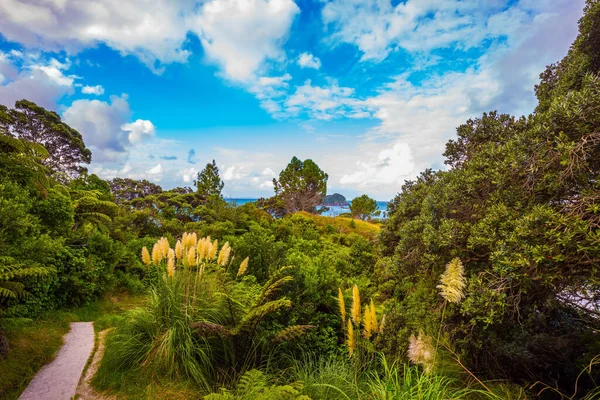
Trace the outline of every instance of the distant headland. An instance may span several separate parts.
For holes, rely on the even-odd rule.
[[[348,206],[349,204],[345,197],[341,194],[337,193],[333,193],[335,194],[328,195],[323,198],[322,205],[327,206]]]

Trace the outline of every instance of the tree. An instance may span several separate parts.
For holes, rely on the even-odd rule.
[[[309,159],[302,161],[294,156],[288,165],[279,175],[279,180],[273,179],[274,188],[276,196],[280,196],[284,203],[284,206],[287,213],[294,213],[300,211],[315,212],[317,207],[322,201],[327,191],[327,185],[328,175],[323,171],[319,167],[315,162]]]
[[[197,188],[198,193],[204,196],[210,196],[212,195],[221,196],[221,192],[224,186],[224,184],[219,175],[219,170],[216,164],[215,160],[213,160],[212,163],[208,163],[204,169],[199,173],[198,172],[197,178],[194,182],[194,184]]]
[[[600,222],[600,90],[599,65],[594,61],[599,53],[600,2],[590,0],[580,24],[580,35],[565,58],[542,74],[537,90],[539,103],[533,115],[517,118],[492,112],[468,121],[458,128],[458,137],[446,145],[446,161],[452,168],[446,171],[425,171],[417,180],[406,183],[391,204],[389,216],[381,235],[383,257],[375,269],[380,295],[389,300],[386,323],[399,329],[384,339],[386,348],[393,348],[407,341],[410,333],[429,329],[433,335],[439,334],[440,297],[436,286],[447,262],[458,256],[463,262],[468,282],[463,303],[447,308],[443,336],[449,338],[464,362],[474,367],[484,376],[504,376],[516,382],[541,381],[565,391],[573,391],[573,383],[578,380],[576,397],[585,397],[585,391],[596,387],[595,381],[600,377],[598,370],[590,370],[578,377],[583,365],[590,363],[600,345],[596,332],[600,329],[600,281],[596,273],[600,260],[598,229]]]
[[[365,194],[360,196],[353,199],[350,205],[350,209],[353,217],[357,217],[363,220],[369,219],[373,216],[377,216],[381,213],[378,210],[377,202]]]
[[[126,178],[114,178],[108,182],[111,191],[115,198],[115,200],[118,204],[140,198],[155,194],[159,194],[162,192],[162,188],[158,185],[148,181],[149,180],[137,180]]]
[[[86,148],[80,133],[63,122],[58,114],[47,110],[27,100],[16,101],[15,109],[9,109],[4,106],[0,106],[0,134],[8,135],[43,145],[48,152],[48,157],[43,160],[43,164],[49,168],[56,178],[62,181],[77,177],[87,169],[81,164],[89,164],[91,160],[91,151]]]

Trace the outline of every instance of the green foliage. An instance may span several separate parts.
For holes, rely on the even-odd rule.
[[[2,105],[0,109],[0,134],[12,136],[42,145],[48,151],[48,157],[43,160],[43,164],[51,170],[56,178],[64,181],[71,177],[76,177],[86,170],[81,164],[91,163],[91,151],[85,147],[81,134],[61,121],[60,117],[57,113],[46,110],[32,102],[25,100],[16,101],[15,109],[8,109]]]
[[[229,391],[223,388],[221,393],[215,393],[204,396],[205,400],[259,400],[309,400],[310,398],[300,394],[299,390],[303,386],[299,384],[290,385],[268,386],[267,382],[267,378],[260,370],[249,370],[240,379],[239,383],[234,391]]]
[[[287,273],[289,267],[279,268],[263,286],[257,284],[253,278],[235,278],[229,273],[230,263],[217,264],[214,259],[203,257],[190,266],[187,260],[187,247],[182,260],[172,269],[167,268],[166,261],[149,267],[154,270],[150,303],[146,306],[132,311],[128,318],[113,336],[101,368],[103,375],[122,372],[141,366],[158,374],[173,378],[189,378],[199,387],[207,391],[223,376],[244,371],[260,364],[269,347],[274,345],[271,341],[274,333],[262,329],[264,320],[281,310],[291,308],[290,300],[276,296],[292,279]]]
[[[194,182],[198,193],[203,196],[215,196],[220,197],[224,184],[219,175],[219,170],[216,164],[215,160],[213,160],[212,163],[208,163],[202,171],[198,173],[197,178]]]
[[[394,328],[383,337],[384,349],[401,348],[408,335],[422,330],[435,337],[442,305],[436,286],[446,263],[457,256],[463,261],[468,278],[467,297],[461,304],[447,307],[443,335],[469,364],[488,376],[509,378],[518,383],[538,380],[569,391],[579,371],[600,351],[600,343],[594,333],[600,328],[593,300],[598,292],[597,267],[600,263],[598,180],[600,173],[600,80],[597,75],[597,29],[600,3],[589,0],[586,14],[580,23],[581,34],[564,60],[544,73],[537,91],[540,102],[535,114],[520,119],[492,112],[468,121],[457,129],[458,137],[447,144],[445,157],[452,169],[445,171],[424,171],[417,180],[406,183],[389,208],[390,217],[381,235],[383,258],[377,263],[375,277],[389,310],[387,323]],[[584,382],[579,382],[580,396],[593,387],[598,371]]]
[[[327,185],[328,175],[318,167],[318,165],[309,159],[302,161],[294,156],[290,162],[284,170],[280,172],[279,179],[273,179],[275,195],[282,200],[284,208],[287,213],[294,213],[300,211],[315,212],[317,207],[322,201],[327,191]]]
[[[360,196],[353,199],[350,206],[351,213],[353,217],[357,217],[363,220],[369,219],[373,216],[377,216],[381,213],[378,210],[377,202],[365,194]]]

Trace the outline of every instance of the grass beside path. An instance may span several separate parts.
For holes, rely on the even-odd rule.
[[[70,322],[89,321],[95,321],[94,326],[96,331],[102,330],[115,325],[120,320],[122,312],[142,303],[146,297],[140,296],[130,296],[126,294],[112,294],[85,307],[49,312],[36,319],[20,318],[7,318],[0,321],[10,344],[10,351],[7,357],[0,360],[0,399],[16,400],[42,366],[52,360],[63,343],[63,337],[69,330]]]

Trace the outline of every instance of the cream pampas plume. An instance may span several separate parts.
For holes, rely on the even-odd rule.
[[[458,303],[464,296],[464,290],[466,286],[466,281],[464,275],[464,268],[462,263],[459,258],[455,258],[446,265],[446,269],[440,278],[440,283],[437,287],[440,291],[441,296],[451,303]]]
[[[148,266],[152,263],[150,255],[148,249],[145,247],[143,247],[141,252],[141,256],[143,263],[147,266]]]
[[[245,274],[247,270],[249,261],[249,257],[246,257],[241,263],[238,271],[237,276],[238,277]]]
[[[230,256],[231,248],[228,242],[226,242],[219,253],[218,260],[217,258],[217,263],[222,266],[223,266],[227,265]]]
[[[196,248],[197,242],[197,234],[195,232],[190,235],[190,240],[189,247],[194,248]]]
[[[167,270],[169,277],[173,277],[175,273],[175,253],[173,249],[169,249],[168,251],[168,255]]]
[[[162,252],[159,244],[158,242],[154,244],[152,252],[152,263],[157,266],[159,265],[162,260]]]
[[[209,252],[208,257],[211,260],[213,260],[216,256],[218,248],[218,241],[216,238],[215,240],[212,244]]]
[[[341,288],[338,288],[338,295],[340,311],[341,318],[342,322],[342,327],[345,323],[346,317],[346,309],[344,297]]]
[[[194,265],[196,265],[196,258],[195,247],[191,247],[188,251],[187,256],[187,261],[188,267],[190,267]]]
[[[161,252],[162,258],[166,258],[168,256],[168,252],[170,248],[169,243],[167,238],[163,237],[161,237],[161,239],[157,242],[159,243]]]
[[[204,238],[199,239],[197,245],[196,249],[198,260],[203,260],[205,256],[204,250],[205,246],[205,243],[206,239]]]
[[[352,314],[352,319],[357,326],[360,322],[361,317],[360,294],[357,285],[354,285],[353,289],[353,293]]]
[[[369,321],[368,323],[370,327],[370,331],[373,333],[377,333],[378,331],[378,324],[375,306],[373,301],[371,298],[370,304]]]
[[[180,260],[182,259],[183,253],[183,246],[181,241],[179,239],[176,243],[175,250],[175,254],[177,259]]]
[[[347,342],[349,354],[351,356],[353,355],[355,347],[355,341],[354,330],[353,325],[350,320],[348,320],[347,337]]]
[[[435,351],[430,337],[424,335],[421,331],[417,337],[411,335],[409,344],[408,355],[411,362],[421,365],[424,367],[426,373],[431,372],[434,367],[434,355]]]
[[[363,316],[363,335],[365,339],[369,339],[372,335],[371,322],[371,310],[369,305],[365,305]]]
[[[381,323],[380,323],[378,332],[381,333],[382,333],[385,327],[385,313],[382,317]]]

